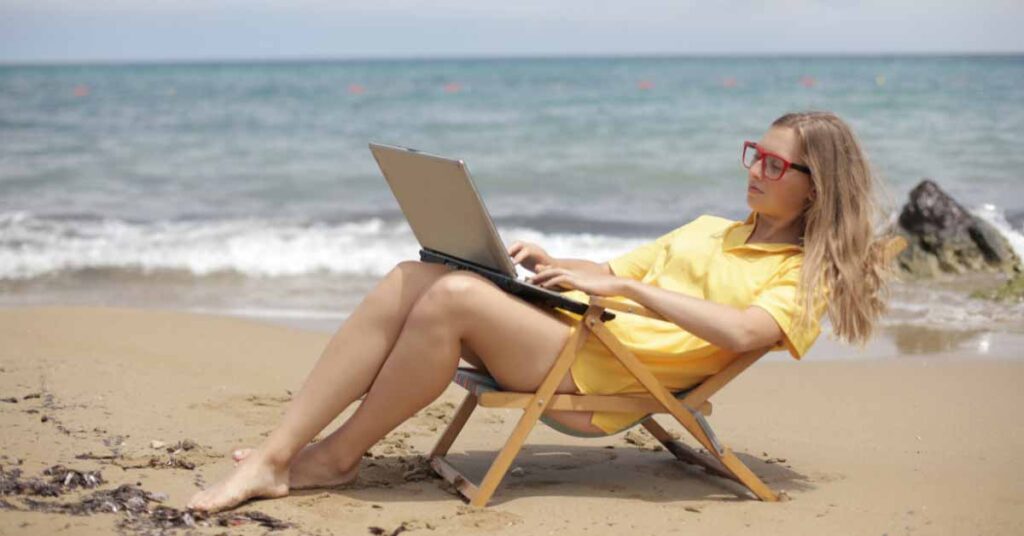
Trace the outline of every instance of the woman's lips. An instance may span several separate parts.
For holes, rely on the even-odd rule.
[[[762,191],[752,184],[748,184],[748,193],[763,193]]]

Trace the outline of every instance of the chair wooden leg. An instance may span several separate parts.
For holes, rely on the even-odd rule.
[[[462,427],[476,403],[476,397],[470,394],[460,408],[456,418],[452,422],[430,456],[430,464],[436,473],[455,487],[473,506],[484,507],[497,489],[514,459],[521,449],[530,432],[539,420],[540,411],[525,411],[508,440],[491,465],[479,486],[475,485],[464,475],[444,458],[444,456],[458,432]],[[457,416],[465,414],[460,422]]]
[[[472,506],[485,507],[503,479],[511,464],[521,449],[530,432],[539,420],[540,412],[525,411],[510,437],[489,468],[480,485],[475,485],[464,475],[444,458],[443,454],[430,457],[430,464],[436,473],[455,487],[463,496],[467,498]],[[450,446],[450,441],[445,448]],[[440,440],[438,446],[442,446]]]
[[[525,411],[505,445],[492,463],[473,497],[469,500],[471,505],[484,508],[499,485],[521,448],[529,434],[539,420],[540,412]]]
[[[774,502],[779,500],[778,495],[770,488],[745,465],[741,462],[729,448],[725,448],[723,453],[716,455],[721,462],[739,479],[739,481],[749,489],[763,501],[770,502]]]
[[[778,501],[777,495],[769,488],[727,448],[718,441],[704,416],[679,402],[661,385],[655,377],[604,325],[599,323],[593,316],[588,316],[585,320],[587,326],[637,379],[687,431],[745,486],[763,501]]]
[[[442,457],[446,454],[476,407],[478,402],[477,396],[469,391],[450,422],[430,453],[428,458]]]
[[[493,463],[479,486],[478,494],[470,500],[473,506],[485,506],[504,476],[529,434],[551,402],[551,398],[560,382],[569,372],[570,366],[586,339],[589,330],[582,324],[574,328],[548,373],[534,394],[506,444]],[[590,318],[598,312],[588,310],[584,318]]]
[[[739,482],[737,478],[713,458],[701,454],[691,448],[687,445],[675,439],[659,424],[653,418],[642,422],[643,426],[671,453],[678,459],[683,462],[701,466],[709,473],[717,476]]]
[[[456,487],[462,495],[468,498],[473,506],[484,507],[494,493],[530,433],[543,413],[548,407],[559,383],[567,374],[576,354],[586,339],[588,329],[582,324],[573,328],[558,357],[534,394],[508,440],[491,465],[479,486],[475,486],[443,458],[458,432],[463,427],[478,399],[470,394],[460,407],[456,416],[435,448],[431,455],[430,463],[436,472]],[[586,318],[597,314],[601,311],[587,311]]]
[[[670,434],[653,419],[648,419],[642,423],[647,430],[664,445],[666,449],[682,461],[699,465],[711,474],[734,481],[746,487],[762,501],[771,502],[778,501],[778,495],[744,464],[735,455],[728,447],[724,447],[721,453],[713,451],[714,457],[701,454],[679,441],[672,438]]]

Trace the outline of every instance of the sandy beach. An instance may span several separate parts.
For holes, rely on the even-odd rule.
[[[643,439],[628,442],[623,434],[596,440],[573,439],[540,425],[531,438],[488,509],[471,508],[423,471],[417,457],[427,452],[464,392],[454,384],[434,404],[390,434],[366,456],[357,483],[338,489],[296,492],[284,499],[246,504],[238,512],[257,511],[292,525],[283,534],[501,533],[506,534],[643,534],[683,532],[694,534],[1018,534],[1024,532],[1024,471],[1018,458],[1023,451],[1024,361],[968,358],[951,354],[891,359],[760,362],[717,396],[711,421],[722,439],[773,488],[785,491],[791,500],[771,504],[741,497],[737,486],[681,463]],[[45,307],[0,309],[0,417],[3,429],[0,462],[8,478],[16,468],[26,480],[57,464],[84,474],[99,470],[103,483],[94,488],[62,488],[59,498],[10,493],[0,504],[0,534],[97,534],[141,532],[125,512],[76,515],[37,505],[79,502],[94,493],[132,483],[170,507],[181,508],[194,491],[229,472],[231,449],[256,443],[271,429],[328,339],[327,334],[237,318],[146,309]],[[479,480],[520,412],[480,408],[452,450],[451,461]],[[268,529],[251,518],[220,518],[232,533],[265,533]],[[196,531],[212,534],[226,530],[215,520]],[[681,427],[660,419],[672,432]]]

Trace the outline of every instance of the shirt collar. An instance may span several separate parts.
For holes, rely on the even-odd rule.
[[[743,249],[770,252],[782,252],[786,251],[803,252],[803,247],[795,244],[781,243],[745,243],[755,228],[757,220],[757,211],[752,211],[745,221],[735,223],[726,230],[723,239],[723,246],[726,251],[737,249]]]

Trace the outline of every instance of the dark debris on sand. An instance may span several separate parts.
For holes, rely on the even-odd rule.
[[[194,441],[190,439],[185,439],[177,442],[176,444],[166,447],[166,451],[170,454],[175,454],[181,451],[190,451],[196,449],[200,447],[200,445]]]
[[[112,454],[106,455],[97,455],[90,452],[76,455],[76,459],[87,460],[93,460],[111,464],[125,470],[155,468],[159,469],[168,468],[175,468],[193,470],[199,465],[190,455],[197,455],[202,456],[201,452],[207,448],[190,439],[181,440],[172,445],[159,447],[160,454],[138,457],[128,457],[120,450],[124,440],[122,436],[113,436],[103,441],[112,450]]]
[[[116,454],[102,455],[98,455],[94,454],[90,451],[91,452],[78,454],[74,458],[81,460],[108,461],[119,459],[120,455]]]
[[[114,463],[118,466],[125,470],[132,469],[157,468],[179,468],[189,470],[194,470],[196,466],[194,462],[186,458],[173,455],[149,457],[147,461],[139,463]]]
[[[422,455],[395,456],[389,457],[371,455],[369,460],[364,462],[365,468],[360,474],[358,482],[354,485],[361,488],[383,487],[387,488],[401,485],[407,483],[434,479],[444,481],[432,469],[428,459]]]
[[[418,526],[403,521],[400,525],[390,532],[383,528],[378,526],[372,526],[368,527],[368,532],[375,536],[396,536],[407,531],[414,530]]]
[[[214,526],[231,527],[254,523],[273,531],[289,528],[295,525],[257,511],[232,512],[209,514],[200,511],[182,510],[160,504],[168,498],[165,494],[148,492],[132,484],[125,484],[111,490],[98,490],[76,501],[64,502],[37,499],[30,497],[22,497],[23,508],[0,498],[0,509],[32,511],[77,516],[85,516],[106,513],[122,514],[116,526],[123,532],[134,534],[162,534],[172,530]],[[43,497],[57,497],[76,488],[92,488],[104,482],[99,472],[83,472],[56,465],[44,471],[43,475],[51,477],[49,483],[40,478],[21,479],[21,469],[5,471],[0,466],[0,495],[31,495]]]
[[[7,470],[0,466],[0,495],[28,495],[50,497],[56,497],[67,491],[79,488],[94,488],[104,482],[100,471],[80,471],[66,468],[62,465],[55,465],[43,471],[44,478],[37,477],[22,479],[22,470],[18,468]]]

